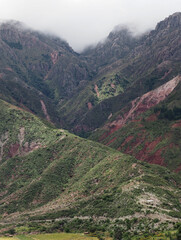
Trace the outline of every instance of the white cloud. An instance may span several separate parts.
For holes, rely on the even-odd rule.
[[[0,19],[12,19],[22,21],[33,28],[54,33],[67,40],[75,50],[80,50],[87,45],[98,41],[105,37],[113,29],[115,25],[122,24],[128,24],[135,25],[138,31],[142,32],[150,28],[154,28],[157,22],[163,19],[169,15],[175,12],[181,11],[181,0],[103,0],[0,0]]]

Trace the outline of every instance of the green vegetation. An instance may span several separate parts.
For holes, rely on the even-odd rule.
[[[179,176],[161,167],[153,166],[138,161],[132,157],[122,154],[115,150],[94,142],[82,139],[63,130],[54,128],[45,124],[32,114],[1,101],[1,141],[4,142],[2,161],[0,167],[1,193],[1,201],[0,210],[2,218],[1,221],[4,221],[4,212],[11,218],[10,214],[15,212],[20,219],[24,217],[33,220],[43,220],[67,217],[81,216],[115,218],[129,216],[138,213],[142,216],[156,213],[169,215],[173,217],[180,217],[178,213],[181,211],[179,200],[181,196],[179,185],[181,180]],[[151,204],[155,200],[157,204]]]
[[[180,171],[181,162],[180,97],[180,84],[167,99],[156,107],[139,116],[135,121],[129,123],[111,134],[105,127],[94,132],[90,139],[100,141],[105,145],[83,139],[64,130],[56,128],[52,123],[63,126],[86,137],[95,129],[116,119],[119,115],[124,116],[132,100],[161,85],[180,73],[180,61],[179,57],[180,42],[177,38],[180,34],[180,29],[176,29],[167,36],[167,28],[157,36],[157,32],[159,28],[140,39],[135,39],[126,31],[111,33],[108,41],[99,46],[90,54],[81,55],[77,54],[62,40],[34,32],[19,30],[17,35],[17,28],[7,24],[0,27],[1,36],[0,77],[0,106],[0,230],[1,234],[14,235],[20,239],[45,239],[70,238],[87,239],[92,236],[96,239],[131,239],[167,238],[180,239],[180,229],[176,224],[173,232],[174,223],[181,220],[181,190],[180,186],[181,176],[173,172]],[[169,169],[139,161],[135,158],[165,166]],[[77,235],[81,232],[88,232],[90,236]],[[35,235],[42,232],[47,235]],[[173,54],[168,53],[166,47],[170,50]],[[167,62],[164,56],[168,56]],[[171,26],[176,24],[167,24]]]
[[[19,42],[11,42],[4,40],[4,42],[5,42],[12,48],[19,49],[17,50],[22,50],[23,48],[22,44]]]
[[[27,240],[35,240],[33,239],[42,240],[92,240],[90,239],[94,240],[98,239],[95,237],[85,236],[84,234],[80,234],[64,233],[59,233],[55,234],[49,234],[33,235],[22,235],[11,238],[5,237],[0,237],[0,240],[8,240],[12,239]]]

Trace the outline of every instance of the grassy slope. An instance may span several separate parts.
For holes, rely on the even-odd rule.
[[[91,216],[93,215],[111,217],[119,217],[136,213],[145,214],[147,209],[153,214],[162,213],[179,217],[180,206],[179,201],[181,194],[179,189],[180,183],[180,177],[161,167],[153,166],[139,162],[132,157],[122,154],[115,150],[106,147],[95,142],[85,140],[61,130],[51,128],[44,124],[36,117],[29,113],[16,108],[2,101],[1,102],[1,114],[5,117],[5,121],[1,120],[1,135],[5,128],[9,133],[9,143],[14,142],[18,132],[18,128],[25,127],[25,141],[39,141],[41,144],[38,149],[24,155],[20,154],[12,158],[4,157],[0,167],[0,174],[1,192],[0,209],[2,220],[8,218],[8,215],[18,211],[35,216],[45,214],[45,218],[51,218],[65,216]],[[149,202],[150,198],[157,202],[156,205]],[[31,214],[26,211],[30,209],[34,211]],[[6,122],[9,115],[8,125]]]

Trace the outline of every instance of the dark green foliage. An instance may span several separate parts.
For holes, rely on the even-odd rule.
[[[160,107],[157,107],[154,109],[155,113],[160,112],[159,117],[159,119],[168,119],[169,121],[181,119],[181,108],[174,106],[174,108],[173,109],[169,109],[165,106],[167,105],[164,105]]]
[[[7,44],[12,48],[19,49],[17,50],[22,50],[23,48],[22,44],[19,42],[10,42],[6,40],[3,41],[7,43],[5,44]]]
[[[123,238],[123,230],[121,228],[117,227],[114,229],[113,238],[115,240],[122,240]]]
[[[181,227],[180,225],[177,231],[176,238],[177,240],[181,240]]]
[[[15,233],[15,229],[13,228],[11,229],[9,229],[8,232],[9,234],[14,235]]]

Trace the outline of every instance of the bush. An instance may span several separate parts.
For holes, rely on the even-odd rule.
[[[122,229],[118,227],[117,227],[114,229],[113,238],[115,240],[122,240],[122,234],[123,236]]]
[[[177,240],[181,240],[181,226],[179,226],[176,236],[176,238]]]

